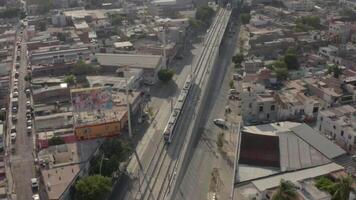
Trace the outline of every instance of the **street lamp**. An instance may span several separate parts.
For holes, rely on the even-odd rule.
[[[109,161],[108,160],[110,159],[106,158],[105,159],[105,155],[104,152],[101,158],[100,165],[99,174],[101,175],[102,166],[103,160]]]

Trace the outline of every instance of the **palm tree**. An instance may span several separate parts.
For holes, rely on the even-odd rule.
[[[273,195],[272,200],[293,200],[297,198],[297,192],[295,187],[293,183],[292,182],[281,179],[279,187],[277,190],[277,192]]]
[[[335,189],[335,193],[333,195],[333,199],[338,200],[348,200],[349,198],[350,192],[352,188],[352,185],[354,181],[352,177],[348,175],[348,176],[342,178],[334,185]]]

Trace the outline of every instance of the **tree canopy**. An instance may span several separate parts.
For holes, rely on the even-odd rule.
[[[241,64],[244,60],[244,55],[240,53],[238,54],[236,54],[236,55],[232,57],[232,62],[236,64]]]
[[[316,182],[315,186],[319,189],[327,192],[332,195],[332,200],[348,200],[352,187],[352,185],[354,181],[354,179],[350,176],[343,177],[335,182],[328,178],[323,176],[317,179]]]
[[[250,13],[242,13],[240,16],[241,20],[243,24],[249,24],[251,17]]]
[[[92,170],[91,173],[94,174],[99,174],[100,172],[100,165],[102,165],[101,174],[102,175],[107,176],[111,176],[114,172],[118,170],[120,163],[126,161],[131,153],[132,150],[129,144],[129,143],[123,141],[119,139],[107,139],[101,147],[101,153],[97,156],[91,161]],[[101,163],[102,158],[106,158],[106,160]]]
[[[339,66],[335,65],[332,65],[328,67],[328,69],[327,73],[329,74],[333,74],[333,77],[338,78],[340,78],[338,77],[342,74],[342,70]]]
[[[158,72],[158,76],[159,80],[161,80],[163,82],[169,82],[172,78],[174,75],[174,71],[170,69],[163,69]]]
[[[215,12],[214,11],[211,7],[207,6],[202,6],[198,8],[197,7],[196,16],[196,20],[200,21],[202,25],[208,27],[210,24]]]
[[[50,139],[48,141],[49,146],[60,145],[65,143],[64,139],[60,137],[56,136],[55,136]]]
[[[306,31],[314,29],[320,29],[321,25],[320,22],[320,18],[317,16],[303,16],[296,19],[296,31]]]
[[[299,64],[296,54],[288,53],[284,56],[284,61],[287,66],[288,69],[294,69],[294,70],[299,68]]]
[[[109,194],[111,190],[112,183],[110,178],[99,175],[93,175],[95,176],[91,176],[85,177],[81,179],[75,184],[76,193],[76,199],[79,200],[99,200],[106,199]]]
[[[278,79],[283,80],[287,79],[288,75],[288,71],[287,64],[283,61],[285,60],[278,60],[274,62],[273,67],[274,68],[272,68],[276,75]]]
[[[74,66],[72,70],[72,74],[77,75],[85,75],[94,73],[95,71],[94,67],[90,64],[86,64],[83,60],[79,60],[78,62],[74,64]]]
[[[64,78],[64,82],[70,85],[73,85],[75,83],[76,77],[75,76],[71,74],[72,75],[69,75]]]

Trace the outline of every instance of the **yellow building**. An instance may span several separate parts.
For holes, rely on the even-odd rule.
[[[84,88],[71,90],[71,94],[73,107],[74,133],[78,140],[92,139],[100,137],[108,137],[121,134],[123,130],[126,126],[128,121],[127,110],[126,97],[124,93],[118,93],[112,92],[110,88],[102,87],[98,87],[94,88]],[[136,92],[132,92],[129,98],[130,103],[137,102],[137,99],[140,98],[140,93]]]

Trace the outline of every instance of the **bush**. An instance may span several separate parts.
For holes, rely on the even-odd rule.
[[[243,15],[242,13],[240,17],[243,24],[249,24],[251,17],[252,16],[248,13],[243,13]]]
[[[56,136],[55,136],[50,139],[48,141],[49,146],[60,145],[65,143],[64,139],[60,137]]]
[[[64,82],[68,84],[69,85],[73,85],[75,83],[76,77],[73,75],[69,75],[64,78]]]
[[[94,67],[90,64],[86,64],[83,60],[79,60],[78,62],[74,64],[74,66],[72,70],[72,74],[77,75],[75,76],[81,75],[85,75],[94,73],[95,71]]]
[[[99,200],[106,199],[110,193],[111,192],[112,182],[110,178],[99,175],[93,175],[95,176],[91,176],[85,177],[79,180],[75,185],[75,189],[76,193],[75,196],[77,200]]]
[[[244,57],[243,54],[236,54],[236,55],[232,57],[232,62],[234,62],[236,64],[240,64],[244,61]]]
[[[294,54],[286,54],[284,57],[284,61],[286,64],[288,69],[294,69],[294,70],[299,68],[299,63],[296,55]]]
[[[158,72],[158,76],[159,80],[161,80],[163,82],[169,82],[172,78],[174,74],[174,71],[170,69],[163,69]]]

